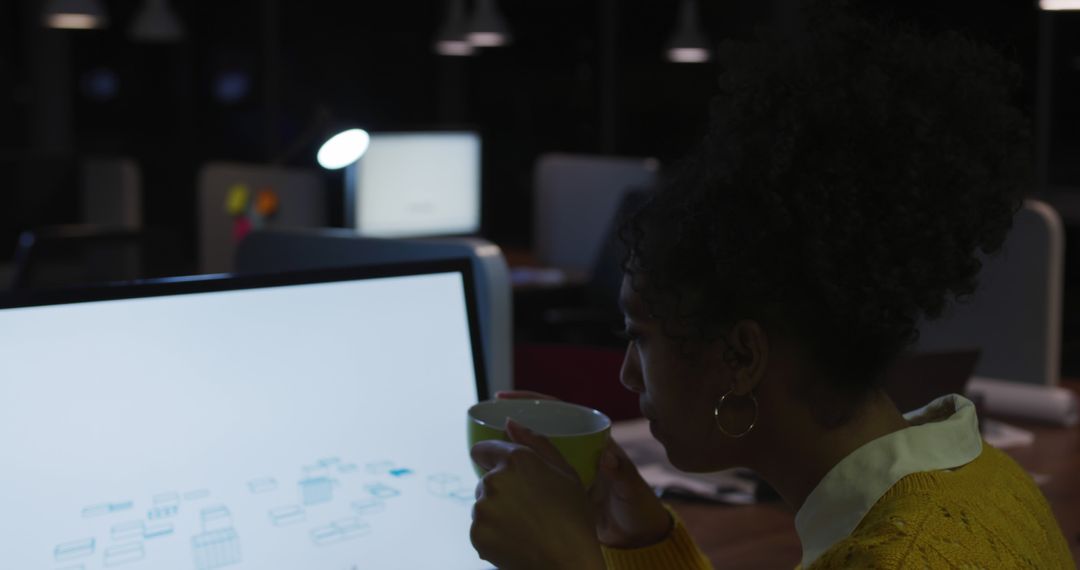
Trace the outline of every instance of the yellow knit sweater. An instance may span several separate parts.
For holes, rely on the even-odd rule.
[[[957,469],[915,473],[902,478],[874,505],[851,535],[826,551],[806,570],[823,570],[845,568],[1029,568],[1042,570],[1075,568],[1068,546],[1044,497],[1027,474],[1005,454],[985,444],[977,459]],[[664,542],[640,550],[604,549],[607,567],[612,570],[704,570],[713,568],[677,520],[675,529]]]

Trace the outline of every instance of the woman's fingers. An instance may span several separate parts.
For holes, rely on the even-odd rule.
[[[547,438],[512,420],[508,419],[506,425],[507,433],[512,442],[532,449],[538,456],[551,465],[567,473],[576,473],[554,445]]]
[[[471,457],[482,469],[490,471],[506,459],[514,449],[521,446],[516,444],[499,440],[486,440],[477,443],[471,448],[470,453]]]
[[[610,440],[601,455],[599,468],[601,475],[597,480],[590,492],[590,496],[595,504],[601,504],[613,499],[625,499],[635,491],[651,492],[647,484],[643,482],[637,469],[621,447],[614,440]]]

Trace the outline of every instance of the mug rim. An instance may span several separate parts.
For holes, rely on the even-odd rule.
[[[536,399],[515,399],[491,399],[479,402],[469,407],[467,414],[470,421],[484,427],[500,431],[505,431],[505,425],[497,425],[475,416],[474,411],[480,408],[496,406],[509,402],[516,403],[531,403],[535,405],[546,406],[554,405],[583,412],[587,415],[600,418],[602,424],[599,428],[570,434],[545,436],[551,438],[579,437],[598,434],[610,429],[613,423],[609,417],[599,410],[578,404],[558,400]]]

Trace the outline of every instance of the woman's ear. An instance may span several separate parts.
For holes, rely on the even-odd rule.
[[[727,335],[727,342],[728,348],[725,352],[725,360],[734,372],[734,384],[733,389],[735,394],[744,395],[755,390],[763,377],[768,366],[769,350],[769,344],[768,337],[763,327],[757,321],[749,320],[740,320],[731,329]]]

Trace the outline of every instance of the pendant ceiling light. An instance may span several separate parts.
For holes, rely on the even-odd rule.
[[[464,0],[447,0],[447,13],[443,25],[437,34],[434,49],[439,55],[450,56],[472,56],[475,50],[467,37],[469,23],[465,9]]]
[[[184,36],[184,26],[169,4],[167,0],[145,0],[129,29],[129,33],[132,39],[143,42],[167,43],[181,41]]]
[[[469,43],[476,47],[495,47],[507,45],[511,42],[511,36],[508,25],[496,6],[495,0],[477,0],[467,36]]]
[[[107,15],[103,6],[99,0],[48,0],[43,15],[43,22],[46,27],[61,29],[91,29],[104,28],[107,24]]]
[[[1042,10],[1055,11],[1080,10],[1080,0],[1040,0],[1039,5]]]
[[[699,63],[708,61],[711,57],[708,39],[702,31],[698,19],[698,15],[693,0],[682,0],[679,13],[678,26],[667,47],[666,55],[668,60],[677,63]]]

